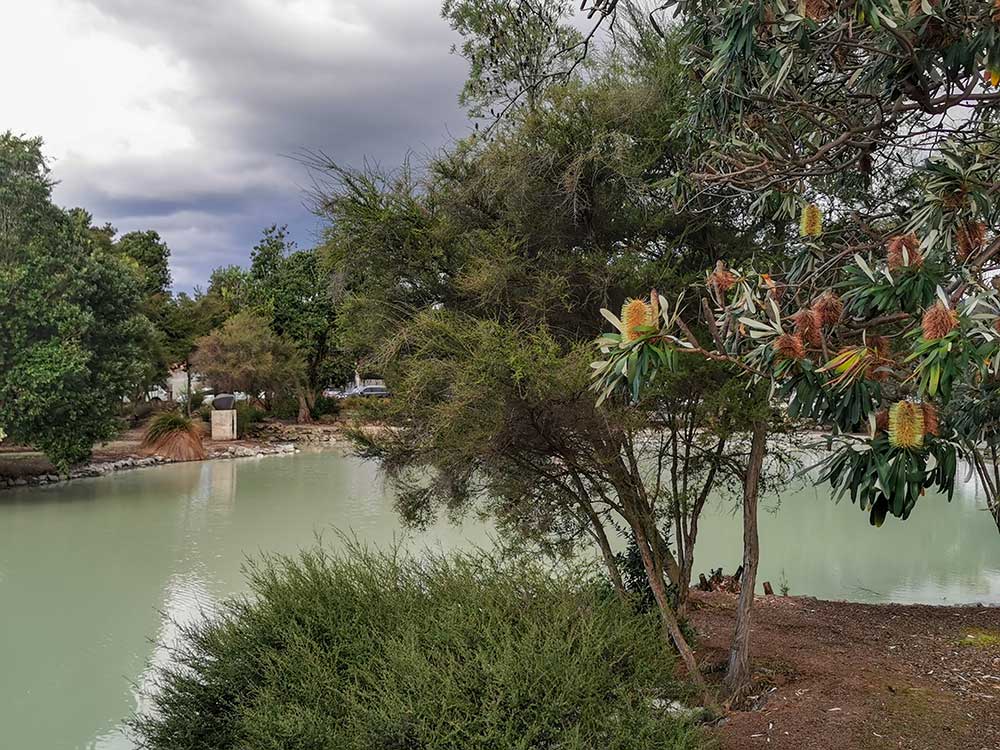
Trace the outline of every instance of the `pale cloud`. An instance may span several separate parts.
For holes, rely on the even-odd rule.
[[[122,230],[157,228],[172,247],[175,287],[188,288],[205,281],[212,266],[245,262],[251,245],[265,225],[288,222],[302,245],[312,241],[318,226],[302,205],[303,169],[287,156],[303,149],[321,149],[344,164],[359,164],[366,156],[392,167],[412,152],[431,152],[468,128],[455,100],[464,74],[464,62],[449,54],[453,34],[439,15],[438,0],[16,0],[4,9],[5,43],[0,49],[0,65],[5,71],[5,95],[0,101],[0,128],[45,137],[58,185],[55,198],[64,205],[81,205]]]

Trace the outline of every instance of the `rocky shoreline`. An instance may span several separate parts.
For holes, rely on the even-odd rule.
[[[317,448],[334,448],[345,444],[340,427],[334,424],[320,424],[304,425],[275,422],[265,422],[256,426],[253,440],[242,440],[232,444],[212,443],[208,446],[208,452],[203,460],[208,461],[232,458],[260,458],[264,456],[286,455],[299,452],[299,445]],[[54,471],[43,471],[35,474],[5,475],[0,464],[0,490],[46,485],[156,466],[178,462],[162,456],[141,455],[137,443],[113,455],[97,456],[88,463],[74,468],[67,474],[60,474]]]

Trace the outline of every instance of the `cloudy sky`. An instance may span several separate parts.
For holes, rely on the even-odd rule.
[[[56,199],[61,205],[86,207],[100,224],[110,220],[121,231],[156,228],[171,246],[175,289],[203,284],[213,266],[244,262],[262,228],[272,223],[288,223],[300,245],[312,244],[318,224],[303,206],[302,189],[309,177],[290,156],[302,149],[321,149],[344,165],[359,165],[366,156],[392,168],[409,154],[424,156],[469,129],[456,100],[466,70],[463,60],[449,53],[455,36],[439,15],[440,0],[6,0],[0,59],[5,91],[0,100],[0,129],[44,137],[57,181]]]

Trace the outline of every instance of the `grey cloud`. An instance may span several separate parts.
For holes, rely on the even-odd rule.
[[[313,242],[317,224],[304,208],[299,187],[309,180],[302,167],[287,156],[303,149],[322,150],[343,164],[358,164],[367,157],[393,167],[412,150],[419,154],[434,150],[468,127],[456,101],[465,72],[463,60],[448,53],[455,38],[439,14],[440,0],[284,0],[279,14],[269,16],[253,10],[261,5],[247,0],[140,2],[129,0],[91,0],[115,35],[166,52],[187,67],[195,83],[192,91],[179,92],[170,103],[189,125],[197,140],[191,163],[132,159],[98,167],[70,157],[55,169],[64,182],[60,201],[80,204],[123,229],[137,228],[138,221],[161,232],[172,247],[176,288],[188,288],[206,278],[213,265],[245,262],[251,245],[264,225],[288,222],[301,245]],[[325,10],[339,21],[291,22],[303,7]]]

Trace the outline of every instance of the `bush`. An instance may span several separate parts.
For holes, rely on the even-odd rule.
[[[336,398],[330,398],[321,396],[316,399],[312,410],[312,414],[314,418],[318,419],[326,416],[337,415],[340,410],[341,400]]]
[[[241,438],[245,437],[254,423],[260,422],[264,415],[264,411],[256,407],[245,401],[238,401],[235,406],[237,421],[237,437]]]
[[[580,575],[559,577],[523,561],[505,563],[483,556],[431,557],[419,562],[400,553],[388,555],[356,549],[344,556],[319,548],[294,559],[274,557],[248,564],[252,598],[228,601],[215,618],[184,626],[174,665],[159,668],[157,687],[150,696],[152,711],[130,722],[140,744],[153,750],[234,750],[241,748],[419,749],[424,750],[587,748],[686,750],[705,746],[700,731],[652,705],[653,699],[677,695],[672,656],[660,638],[657,616],[638,614],[622,603],[579,585]]]
[[[142,444],[149,453],[166,457],[177,461],[198,460],[206,457],[202,439],[201,427],[191,419],[178,411],[162,412],[152,419],[146,431]]]
[[[205,391],[198,389],[191,391],[190,398],[190,407],[192,411],[198,411],[203,405],[205,398]]]
[[[269,411],[269,415],[275,418],[285,420],[293,420],[297,418],[299,406],[297,398],[286,396],[282,396],[274,400]]]

